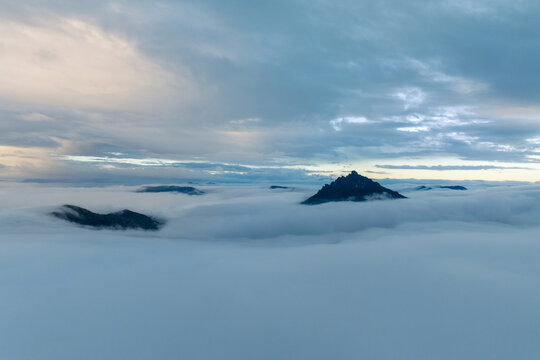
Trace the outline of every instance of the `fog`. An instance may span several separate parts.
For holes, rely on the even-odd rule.
[[[265,186],[201,186],[206,195],[134,193],[135,187],[70,188],[25,184],[0,187],[0,359],[251,359],[530,359],[540,356],[540,314],[538,310],[540,266],[540,185],[474,186],[465,192],[442,189],[414,192],[407,183],[391,187],[402,192],[408,199],[306,206],[299,203],[316,191],[316,187],[301,186],[283,190],[270,190]],[[77,226],[47,215],[52,209],[67,202],[101,213],[126,208],[167,220],[166,226],[159,232],[98,230]]]
[[[23,186],[5,187],[1,189],[2,202],[0,223],[4,233],[70,233],[74,232],[96,236],[109,232],[77,227],[45,215],[60,205],[68,203],[84,207],[96,212],[110,212],[126,208],[167,220],[167,225],[159,233],[123,232],[122,236],[157,238],[211,240],[267,239],[290,235],[309,236],[313,240],[331,240],[336,234],[356,232],[372,228],[392,228],[404,224],[416,224],[421,227],[443,222],[458,222],[468,224],[530,226],[540,225],[540,185],[502,186],[477,186],[465,191],[455,191],[447,189],[435,189],[427,191],[414,191],[409,184],[391,186],[406,195],[408,199],[397,200],[371,201],[362,203],[348,202],[329,203],[313,206],[299,204],[317,190],[316,186],[271,190],[266,186],[200,186],[207,194],[199,196],[169,193],[135,193],[136,187],[69,188],[49,186]]]

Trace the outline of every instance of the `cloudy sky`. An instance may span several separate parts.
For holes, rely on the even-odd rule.
[[[530,0],[350,1],[210,1],[31,1],[17,2],[0,0],[0,167],[1,180],[120,181],[178,179],[199,179],[223,181],[247,181],[255,179],[298,181],[329,176],[354,169],[375,178],[483,179],[536,181],[540,179],[540,91],[538,59],[540,52],[540,3]]]

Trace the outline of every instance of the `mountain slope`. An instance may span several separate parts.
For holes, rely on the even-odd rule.
[[[106,214],[98,214],[74,205],[64,205],[59,209],[50,214],[56,217],[77,224],[99,228],[128,229],[158,230],[163,223],[163,222],[149,216],[125,209],[117,212]]]
[[[391,199],[406,198],[406,197],[394,191],[382,186],[378,183],[366,177],[359,175],[356,171],[352,171],[349,175],[338,178],[330,184],[325,185],[314,195],[303,202],[303,204],[312,205],[335,201],[363,201],[375,199]]]

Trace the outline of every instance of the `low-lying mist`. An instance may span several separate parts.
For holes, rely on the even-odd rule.
[[[432,224],[436,222],[458,222],[470,224],[486,224],[491,223],[520,226],[535,226],[540,224],[540,185],[506,186],[482,188],[465,191],[456,191],[444,189],[427,191],[406,191],[407,199],[354,202],[338,202],[309,206],[299,204],[317,189],[313,188],[297,188],[293,190],[271,190],[265,187],[245,186],[208,186],[203,188],[208,194],[196,196],[170,193],[135,193],[132,187],[82,188],[28,187],[2,188],[0,194],[2,199],[0,223],[4,233],[37,232],[58,232],[75,231],[82,233],[95,230],[77,227],[72,224],[62,222],[46,214],[64,204],[73,204],[93,211],[106,213],[126,208],[167,220],[167,225],[157,234],[142,234],[146,237],[161,237],[183,239],[261,239],[292,235],[306,235],[313,236],[355,232],[373,228],[393,228],[402,224]],[[128,232],[122,235],[142,236],[137,232]]]
[[[540,289],[537,285],[540,274],[540,185],[479,187],[464,191],[440,190],[404,192],[408,199],[306,206],[299,203],[316,191],[315,186],[274,191],[262,186],[201,186],[207,194],[198,196],[164,193],[134,193],[135,187],[73,188],[25,185],[0,187],[0,359],[429,359],[530,359],[540,356]],[[50,216],[49,212],[66,203],[105,213],[126,208],[168,220],[165,228],[156,232],[128,230],[96,230],[75,225]]]

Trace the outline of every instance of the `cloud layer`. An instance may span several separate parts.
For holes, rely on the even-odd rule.
[[[416,359],[424,357],[442,359],[473,359],[497,357],[528,358],[540,355],[537,280],[540,275],[538,237],[540,212],[538,186],[478,188],[465,192],[437,191],[408,193],[409,199],[366,203],[350,203],[303,206],[298,203],[315,189],[271,190],[265,187],[207,186],[208,195],[136,194],[132,187],[68,188],[20,186],[0,187],[0,283],[4,292],[0,302],[0,356],[6,358],[79,359],[152,359],[158,358],[313,359],[341,358]],[[131,231],[99,231],[77,227],[45,215],[52,208],[68,201],[100,212],[125,208],[168,217],[168,226],[158,233]]]
[[[298,166],[304,173],[330,171],[334,173],[359,167],[376,172],[375,164],[432,166],[471,165],[474,161],[497,167],[473,174],[462,168],[461,178],[536,180],[539,175],[539,105],[536,61],[540,50],[537,44],[539,6],[533,1],[508,2],[449,1],[367,2],[273,2],[263,6],[241,1],[225,6],[218,1],[145,2],[97,1],[72,4],[53,0],[45,2],[3,3],[2,32],[7,34],[0,47],[0,64],[4,70],[0,84],[0,145],[39,148],[34,154],[45,167],[38,164],[8,165],[1,170],[2,177],[51,179],[55,171],[78,177],[108,177],[110,172],[127,179],[125,166],[68,162],[63,156],[100,156],[121,153],[127,158],[155,158],[255,166]],[[206,169],[194,175],[165,167],[160,169],[161,177],[211,177]],[[414,169],[387,169],[390,177],[423,176]],[[37,123],[41,124],[29,131],[19,121]]]
[[[477,183],[467,184],[468,191],[457,192],[443,189],[436,189],[429,192],[417,191],[408,182],[385,185],[404,193],[409,198],[404,200],[385,201],[329,203],[317,206],[306,206],[299,204],[318,190],[312,186],[297,186],[287,190],[271,190],[264,186],[227,186],[205,185],[197,187],[207,192],[204,196],[193,197],[167,193],[134,193],[138,187],[66,188],[47,186],[45,192],[41,186],[4,187],[3,192],[3,208],[8,214],[17,210],[21,219],[15,222],[11,216],[1,224],[6,232],[34,231],[37,225],[41,231],[73,230],[71,225],[42,215],[58,206],[68,203],[87,208],[95,212],[104,213],[121,210],[118,204],[125,208],[166,219],[169,224],[157,234],[147,236],[188,239],[255,239],[278,238],[284,236],[310,236],[337,233],[351,233],[373,228],[390,228],[409,223],[426,224],[450,222],[497,224],[516,226],[537,226],[540,212],[539,185],[493,185]],[[27,222],[28,228],[19,226],[21,221]],[[81,228],[82,232],[94,233],[94,231]],[[24,196],[19,195],[24,190]]]

